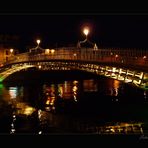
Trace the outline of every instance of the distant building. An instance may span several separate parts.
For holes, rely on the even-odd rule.
[[[18,54],[18,50],[16,49],[11,48],[7,48],[2,45],[0,45],[0,66],[2,66],[4,62],[7,62],[11,56]]]
[[[2,64],[3,63],[9,60],[10,57],[18,53],[17,47],[19,43],[19,36],[10,34],[0,34],[0,67]]]

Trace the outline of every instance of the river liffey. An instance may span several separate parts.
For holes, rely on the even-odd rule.
[[[112,79],[101,76],[97,76],[83,72],[75,71],[66,71],[62,72],[56,71],[49,72],[25,71],[23,72],[15,73],[3,83],[0,84],[0,134],[87,134],[110,135],[148,135],[148,92],[145,90],[139,89],[134,86]]]

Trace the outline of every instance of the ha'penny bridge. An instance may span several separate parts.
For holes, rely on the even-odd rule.
[[[109,49],[89,48],[67,47],[58,48],[54,49],[43,49],[38,46],[34,48],[27,52],[11,56],[7,62],[3,63],[3,66],[0,67],[0,82],[3,82],[7,77],[16,72],[33,67],[39,70],[79,70],[94,73],[97,75],[101,75],[122,81],[126,83],[129,83],[141,88],[146,89],[148,88],[148,50],[124,49]]]

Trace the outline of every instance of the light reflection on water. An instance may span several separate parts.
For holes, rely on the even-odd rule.
[[[10,122],[8,123],[8,127],[9,131],[2,131],[2,133],[8,133],[12,134],[19,133],[34,133],[38,134],[63,133],[85,133],[108,134],[130,134],[134,133],[139,134],[143,134],[143,126],[148,120],[147,115],[148,109],[147,104],[141,104],[133,104],[131,105],[127,103],[128,108],[125,104],[121,103],[126,101],[128,96],[131,98],[128,98],[134,100],[144,103],[147,97],[147,92],[145,91],[134,89],[132,87],[125,85],[120,82],[116,80],[104,79],[100,80],[92,79],[85,80],[68,80],[60,82],[47,82],[43,84],[33,84],[29,86],[22,85],[14,86],[13,85],[0,87],[0,109],[4,112],[1,112],[0,117],[0,121],[3,121],[6,115]],[[9,112],[7,109],[3,110],[4,106],[3,104],[8,104],[10,109]],[[122,104],[114,104],[115,101]],[[4,127],[0,126],[0,130]],[[108,121],[111,124],[107,125]],[[143,111],[145,114],[144,116]]]
[[[18,91],[18,88],[16,87],[9,87],[9,91],[10,99],[16,99]]]

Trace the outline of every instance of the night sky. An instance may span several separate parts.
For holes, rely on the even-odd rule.
[[[90,33],[88,36],[89,40],[97,43],[98,47],[103,48],[111,48],[115,47],[122,48],[141,48],[148,49],[148,15],[133,15],[127,14],[129,15],[113,14],[98,14],[92,15],[87,14],[83,15],[79,14],[78,15],[58,14],[53,15],[49,14],[45,15],[41,14],[32,15],[34,14],[22,15],[0,15],[0,35],[15,35],[19,36],[18,47],[24,52],[28,46],[36,46],[36,39],[39,38],[41,39],[41,46],[44,48],[48,48],[56,46],[60,47],[61,46],[68,46],[72,45],[76,46],[78,40],[84,40],[85,37],[82,31],[83,27],[86,25],[90,27]]]

